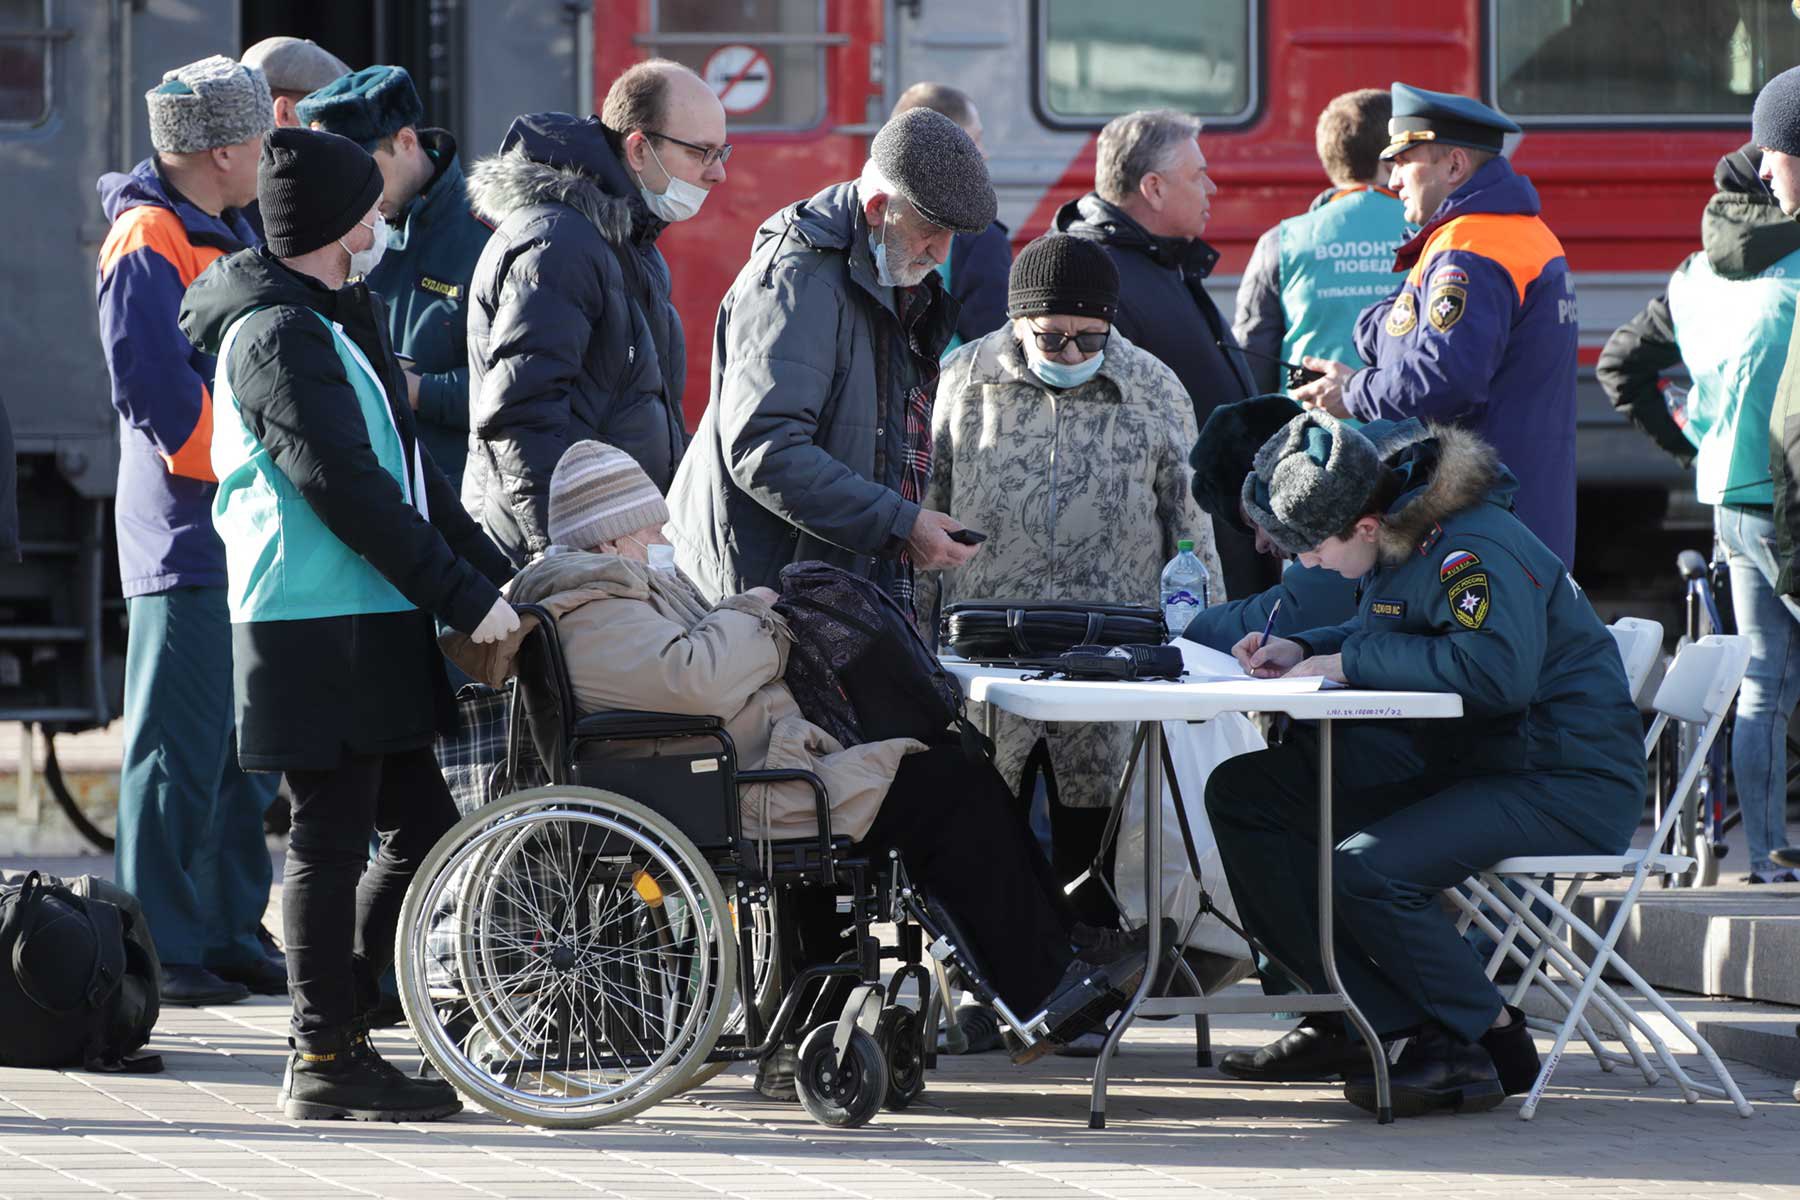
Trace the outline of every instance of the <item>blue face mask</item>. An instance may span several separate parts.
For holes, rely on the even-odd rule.
[[[899,282],[890,274],[887,262],[887,249],[883,239],[878,232],[870,234],[871,252],[879,283],[882,287],[897,287]]]
[[[1034,358],[1029,361],[1029,368],[1047,385],[1060,389],[1073,388],[1091,380],[1098,371],[1104,359],[1104,350],[1081,362],[1074,365]]]

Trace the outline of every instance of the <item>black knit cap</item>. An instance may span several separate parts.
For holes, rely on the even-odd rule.
[[[1118,309],[1120,283],[1118,273],[1107,251],[1094,240],[1053,232],[1032,241],[1015,259],[1009,273],[1007,315],[1012,318],[1048,315],[1090,316],[1112,321]]]
[[[1800,66],[1782,72],[1766,83],[1759,92],[1754,103],[1752,119],[1752,139],[1758,147],[1800,156]]]
[[[265,136],[258,167],[258,195],[267,246],[274,255],[285,258],[299,257],[345,236],[361,221],[382,193],[383,180],[375,160],[357,144],[337,134],[283,126]]]

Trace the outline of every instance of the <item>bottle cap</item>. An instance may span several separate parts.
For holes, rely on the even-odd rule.
[[[1178,541],[1178,551],[1191,552],[1194,547],[1194,542],[1190,539],[1182,539]]]

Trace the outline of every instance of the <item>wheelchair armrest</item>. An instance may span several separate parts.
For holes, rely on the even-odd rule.
[[[577,737],[621,738],[701,735],[721,731],[724,722],[712,716],[624,710],[609,710],[583,715],[575,721],[573,732]]]
[[[825,866],[828,876],[832,873],[833,847],[828,793],[822,781],[812,772],[799,769],[764,769],[737,772],[735,778],[738,785],[786,782],[804,782],[813,790],[821,860]]]

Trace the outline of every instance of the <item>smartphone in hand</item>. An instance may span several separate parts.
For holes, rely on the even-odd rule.
[[[952,531],[947,531],[946,535],[952,540],[964,545],[977,545],[988,539],[986,534],[972,529],[964,528]]]

